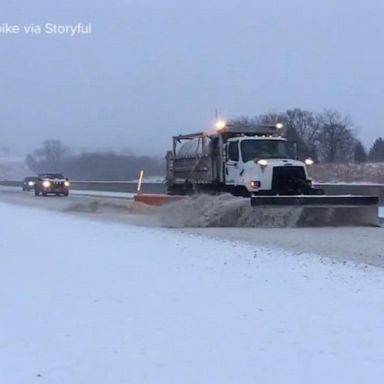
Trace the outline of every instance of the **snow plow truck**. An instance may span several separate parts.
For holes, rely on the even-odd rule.
[[[182,196],[203,193],[215,194],[226,193],[247,198],[257,214],[262,208],[265,216],[265,209],[273,216],[275,208],[287,208],[287,215],[291,215],[291,208],[301,209],[299,217],[297,226],[348,225],[378,226],[378,206],[379,198],[375,196],[353,195],[326,195],[322,189],[314,187],[308,171],[313,162],[310,158],[300,162],[298,155],[297,144],[288,140],[282,136],[283,124],[253,126],[228,124],[223,121],[217,121],[215,132],[203,132],[173,136],[173,149],[166,154],[166,182],[168,195]]]

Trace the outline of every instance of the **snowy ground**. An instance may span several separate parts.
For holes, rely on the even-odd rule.
[[[12,384],[37,383],[83,384],[128,383],[361,383],[381,383],[384,372],[384,333],[382,309],[384,305],[384,270],[322,261],[317,256],[305,254],[298,258],[289,252],[177,233],[173,230],[139,227],[85,219],[62,213],[0,203],[0,252],[2,264],[0,271],[0,303],[2,310],[0,321],[0,383]]]
[[[384,228],[364,227],[289,228],[206,228],[175,228],[174,232],[181,232],[211,238],[221,241],[220,239],[242,242],[250,245],[287,250],[298,256],[313,252],[323,257],[327,257],[341,262],[350,261],[384,267]],[[153,214],[153,209],[148,214],[133,214],[132,209],[132,201],[129,194],[100,196],[84,194],[78,195],[73,191],[68,198],[50,196],[45,198],[41,197],[36,197],[31,193],[22,192],[20,188],[0,187],[0,201],[47,210],[88,217],[93,220],[107,220],[127,224],[131,224],[149,227],[157,227],[164,226],[163,218],[164,212],[159,215]],[[384,213],[381,209],[382,217]],[[185,216],[185,212],[180,214]]]

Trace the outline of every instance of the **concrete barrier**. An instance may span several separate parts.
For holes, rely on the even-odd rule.
[[[16,187],[20,187],[21,189],[23,182],[21,181],[12,181],[4,180],[0,180],[0,184],[1,186]]]
[[[103,191],[114,192],[122,192],[135,193],[137,190],[137,182],[114,182],[92,181],[71,181],[71,188],[78,190]],[[162,194],[166,193],[166,185],[162,183],[142,183],[141,188],[141,192],[145,193]]]

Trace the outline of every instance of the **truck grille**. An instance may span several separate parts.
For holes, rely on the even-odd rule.
[[[275,193],[280,194],[287,194],[289,195],[302,193],[307,186],[307,182],[304,167],[300,166],[284,166],[280,167],[273,167],[272,189]]]

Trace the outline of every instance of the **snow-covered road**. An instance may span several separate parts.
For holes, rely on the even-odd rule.
[[[382,309],[384,305],[384,270],[322,261],[316,256],[303,254],[298,258],[290,253],[232,241],[215,240],[164,229],[140,227],[90,220],[61,213],[1,203],[0,208],[0,253],[1,257],[0,282],[0,302],[2,310],[0,318],[0,383],[19,384],[39,382],[67,384],[100,383],[336,383],[381,383],[384,372],[384,333]]]

